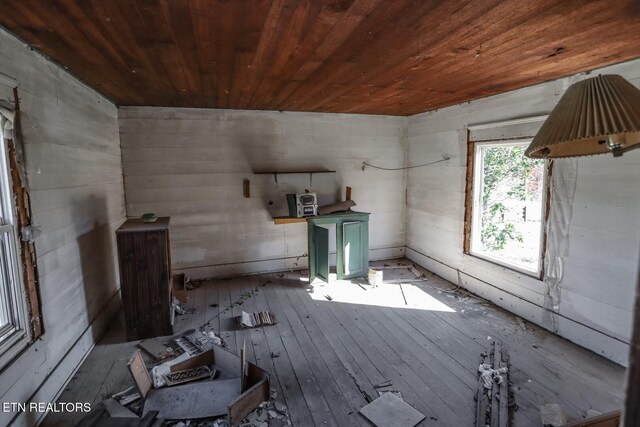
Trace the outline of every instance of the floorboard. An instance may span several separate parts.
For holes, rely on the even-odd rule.
[[[514,426],[539,426],[539,405],[557,402],[571,420],[583,418],[588,408],[603,412],[622,408],[624,393],[624,368],[527,322],[523,322],[511,314],[404,260],[373,263],[384,270],[385,283],[377,289],[359,280],[309,284],[306,270],[200,281],[188,293],[187,314],[176,317],[176,333],[199,327],[219,333],[228,349],[237,353],[245,343],[248,358],[271,373],[273,394],[289,408],[294,426],[368,426],[368,422],[358,414],[359,409],[378,396],[376,386],[388,380],[404,399],[427,417],[419,425],[472,426],[474,422],[477,369],[481,353],[490,349],[491,339],[499,340],[510,363],[510,387],[517,409],[511,408]],[[133,384],[125,364],[139,342],[126,342],[123,321],[120,316],[90,354],[60,397],[59,401],[96,403]],[[242,312],[270,311],[276,314],[277,325],[239,330],[232,319]],[[82,414],[51,414],[44,421],[44,426],[72,426]]]

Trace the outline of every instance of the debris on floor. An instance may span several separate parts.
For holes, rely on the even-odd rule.
[[[109,426],[148,426],[214,427],[240,426],[240,421],[257,409],[265,413],[268,426],[276,425],[291,426],[285,406],[279,403],[268,403],[270,399],[275,398],[275,392],[271,393],[269,373],[243,358],[220,347],[221,341],[213,331],[191,330],[181,335],[154,338],[140,343],[139,347],[150,355],[145,358],[155,364],[149,372],[141,350],[136,350],[126,365],[135,385],[113,395],[99,404],[99,409],[84,425]]]
[[[185,284],[185,289],[187,290],[191,290],[196,289],[200,287],[203,281],[204,280],[196,279],[191,279],[190,277],[186,277]]]
[[[115,417],[111,415],[103,402],[101,402],[88,414],[79,421],[75,426],[90,427],[102,427],[143,426],[147,427],[154,426],[163,426],[165,421],[157,417],[158,413],[155,411],[151,411],[141,418],[132,413],[131,415],[127,416]]]
[[[380,396],[381,396],[385,393],[391,393],[395,394],[399,398],[403,399],[401,392],[395,389],[392,389],[393,385],[392,382],[387,380],[381,383],[374,385],[373,387],[376,391],[379,397]]]
[[[540,412],[542,424],[545,427],[558,427],[563,426],[567,424],[567,420],[566,416],[558,404],[554,403],[555,404],[545,404],[540,407]]]
[[[491,390],[494,383],[501,384],[504,380],[503,374],[507,374],[507,368],[503,367],[498,369],[493,369],[492,365],[485,363],[479,365],[478,371],[483,382],[485,389]]]
[[[175,313],[178,315],[182,315],[194,313],[195,312],[195,308],[191,308],[187,309],[183,308],[182,305],[181,301],[179,300],[175,297],[173,297],[171,304]]]
[[[478,368],[478,386],[476,394],[476,426],[483,426],[488,425],[500,427],[506,427],[510,425],[509,416],[509,406],[510,408],[508,377],[508,363],[506,355],[502,350],[502,346],[500,342],[492,341],[490,354],[483,352],[481,356],[481,361]],[[490,336],[488,340],[492,340]]]
[[[137,418],[137,415],[132,412],[124,406],[119,402],[112,398],[110,398],[103,401],[103,403],[107,411],[112,418]]]
[[[242,311],[241,315],[234,317],[240,329],[272,325],[276,323],[276,319],[274,314],[270,312],[266,311],[261,311],[257,312],[249,313]]]
[[[139,346],[158,361],[162,361],[171,358],[175,357],[179,354],[176,354],[174,349],[168,346],[160,339],[156,337],[156,338],[149,339],[141,342]]]
[[[387,381],[389,380],[383,382],[373,386],[373,387],[377,389],[377,388],[381,388],[388,387],[392,385],[391,381]]]
[[[213,379],[217,376],[218,373],[216,369],[212,370],[207,366],[200,366],[200,367],[183,370],[181,371],[171,372],[163,376],[166,386],[171,386],[185,383],[195,381],[206,378]]]
[[[183,315],[187,314],[187,310],[183,309],[180,302],[177,298],[174,297],[171,304],[175,313],[178,315]]]
[[[215,333],[213,339],[211,335],[200,330],[191,330],[188,331],[180,337],[175,339],[175,343],[185,352],[192,356],[210,350],[214,345],[218,345],[215,339]]]
[[[369,269],[368,275],[367,276],[367,280],[369,284],[375,287],[382,285],[383,281],[383,272],[384,271],[380,270]]]
[[[393,393],[384,393],[372,402],[361,408],[359,412],[370,422],[374,425],[380,427],[386,426],[407,427],[413,427],[422,421],[426,416],[420,412],[404,401],[404,400]]]
[[[187,351],[174,359],[154,367],[149,374],[139,349],[134,353],[128,364],[128,368],[140,395],[144,401],[139,410],[143,416],[152,411],[158,411],[158,417],[167,420],[183,421],[215,417],[227,415],[229,425],[239,425],[239,420],[245,417],[261,403],[269,399],[269,374],[254,364],[218,346],[212,348],[191,357]]]
[[[288,426],[292,425],[287,407],[281,402],[270,400],[262,403],[251,413],[246,418],[241,421],[240,426],[245,427]]]

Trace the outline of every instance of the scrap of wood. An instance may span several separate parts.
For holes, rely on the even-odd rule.
[[[228,419],[230,427],[239,425],[241,420],[251,413],[255,408],[263,402],[269,400],[270,388],[268,379],[263,379],[252,386],[239,397],[230,404],[228,410]]]
[[[153,338],[140,342],[139,347],[140,347],[157,360],[162,360],[167,357],[168,353],[168,349],[166,345],[165,345],[156,338]]]
[[[409,269],[417,278],[421,278],[424,277],[424,273],[423,275],[416,267],[412,265],[412,266],[409,267]]]
[[[507,427],[509,424],[509,416],[508,403],[509,399],[508,382],[508,369],[507,372],[503,374],[503,380],[499,387],[500,398],[499,405],[499,427]],[[498,367],[498,368],[508,368],[507,364],[503,359]]]
[[[124,406],[113,398],[110,398],[103,401],[105,407],[110,416],[114,418],[138,418],[138,416]]]
[[[241,385],[241,392],[244,392],[246,387],[247,377],[247,371],[246,348],[246,341],[243,341],[243,345],[241,349],[240,361],[241,363],[240,369]]]
[[[622,416],[622,412],[623,411],[619,410],[599,415],[589,418],[581,420],[569,422],[565,427],[619,427]]]
[[[152,383],[150,375],[142,358],[140,350],[136,350],[127,364],[129,370],[136,386],[142,398],[146,398],[147,393],[152,389]]]
[[[388,380],[373,386],[373,388],[381,388],[388,387],[392,385],[392,382]]]
[[[140,399],[141,397],[139,393],[133,393],[135,394],[128,395],[121,397],[119,401],[121,405],[125,406]]]
[[[350,201],[351,200],[352,188],[350,186],[346,186],[346,195],[345,199],[346,201]]]
[[[131,386],[126,389],[117,393],[113,394],[111,397],[115,399],[119,399],[121,397],[126,395],[133,390],[135,386]]]
[[[489,400],[487,395],[485,391],[484,383],[481,377],[479,377],[478,382],[478,386],[476,396],[476,426],[486,426],[486,417]],[[488,355],[485,353],[483,353],[480,364],[486,364],[488,361]]]
[[[494,383],[491,392],[491,427],[500,427],[501,423],[499,417],[499,399],[498,386]],[[493,356],[492,365],[494,369],[498,369],[501,363],[501,343],[494,340],[493,347]]]

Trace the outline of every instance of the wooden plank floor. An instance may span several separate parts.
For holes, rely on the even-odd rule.
[[[421,269],[423,279],[417,279],[407,260],[372,263],[384,268],[385,284],[376,288],[362,282],[338,281],[310,286],[305,271],[203,281],[201,286],[190,292],[188,306],[194,313],[177,317],[176,332],[206,326],[220,332],[228,348],[236,352],[246,343],[248,358],[272,373],[272,388],[276,390],[277,399],[288,405],[294,426],[364,426],[369,425],[357,412],[369,399],[378,397],[374,386],[388,380],[403,398],[426,416],[421,425],[473,426],[475,413],[474,395],[477,384],[476,372],[481,353],[489,349],[489,338],[500,340],[510,360],[511,389],[517,408],[513,413],[514,426],[540,426],[539,406],[546,403],[559,403],[570,420],[583,418],[588,408],[603,412],[619,409],[623,406],[625,369],[527,322],[524,329],[515,316],[475,296],[455,290],[454,285]],[[133,384],[126,371],[126,362],[137,344],[124,342],[123,323],[119,319],[90,354],[59,399],[63,402],[90,402],[94,404]],[[237,331],[230,320],[242,311],[270,310],[276,314],[278,322],[275,326]],[[80,416],[52,414],[45,419],[44,426],[71,426]]]

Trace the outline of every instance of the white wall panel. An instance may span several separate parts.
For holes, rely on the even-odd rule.
[[[40,286],[45,333],[0,373],[0,402],[52,402],[69,379],[119,307],[115,231],[125,218],[124,194],[116,106],[85,86],[60,68],[34,52],[0,28],[0,72],[18,80],[27,176],[30,188],[33,224],[41,227],[42,233],[36,240]],[[13,420],[16,425],[32,426],[43,414],[38,413],[18,414],[0,412],[0,426]]]
[[[436,159],[441,153],[450,153],[451,161],[432,167],[413,169],[408,173],[407,244],[409,257],[425,266],[434,268],[450,280],[457,281],[457,270],[462,272],[464,286],[519,315],[546,327],[550,327],[542,305],[545,288],[544,282],[462,253],[463,235],[466,159],[466,126],[548,114],[570,83],[587,76],[579,75],[410,117],[408,127],[409,151],[408,158],[414,163]],[[631,326],[631,311],[637,278],[640,226],[640,150],[615,159],[611,155],[581,158],[578,163],[577,186],[569,235],[569,255],[566,259],[558,324],[558,334],[626,365]],[[632,61],[593,72],[620,74],[640,86],[640,61]]]
[[[361,168],[363,160],[391,168],[405,166],[407,118],[358,115],[219,110],[127,107],[119,109],[119,116],[128,216],[138,216],[146,212],[171,216],[172,258],[174,268],[182,270],[194,277],[206,277],[306,267],[307,247],[305,224],[273,225],[272,215],[287,215],[285,193],[303,192],[305,188],[318,193],[320,205],[344,199],[345,186],[352,186],[355,210],[370,212],[370,246],[372,259],[404,255],[405,237],[405,173]],[[334,174],[315,174],[311,186],[308,175],[279,175],[277,184],[272,175],[253,175],[253,171],[286,169],[299,170],[324,168],[338,171]],[[251,199],[243,198],[243,179],[251,180]]]

